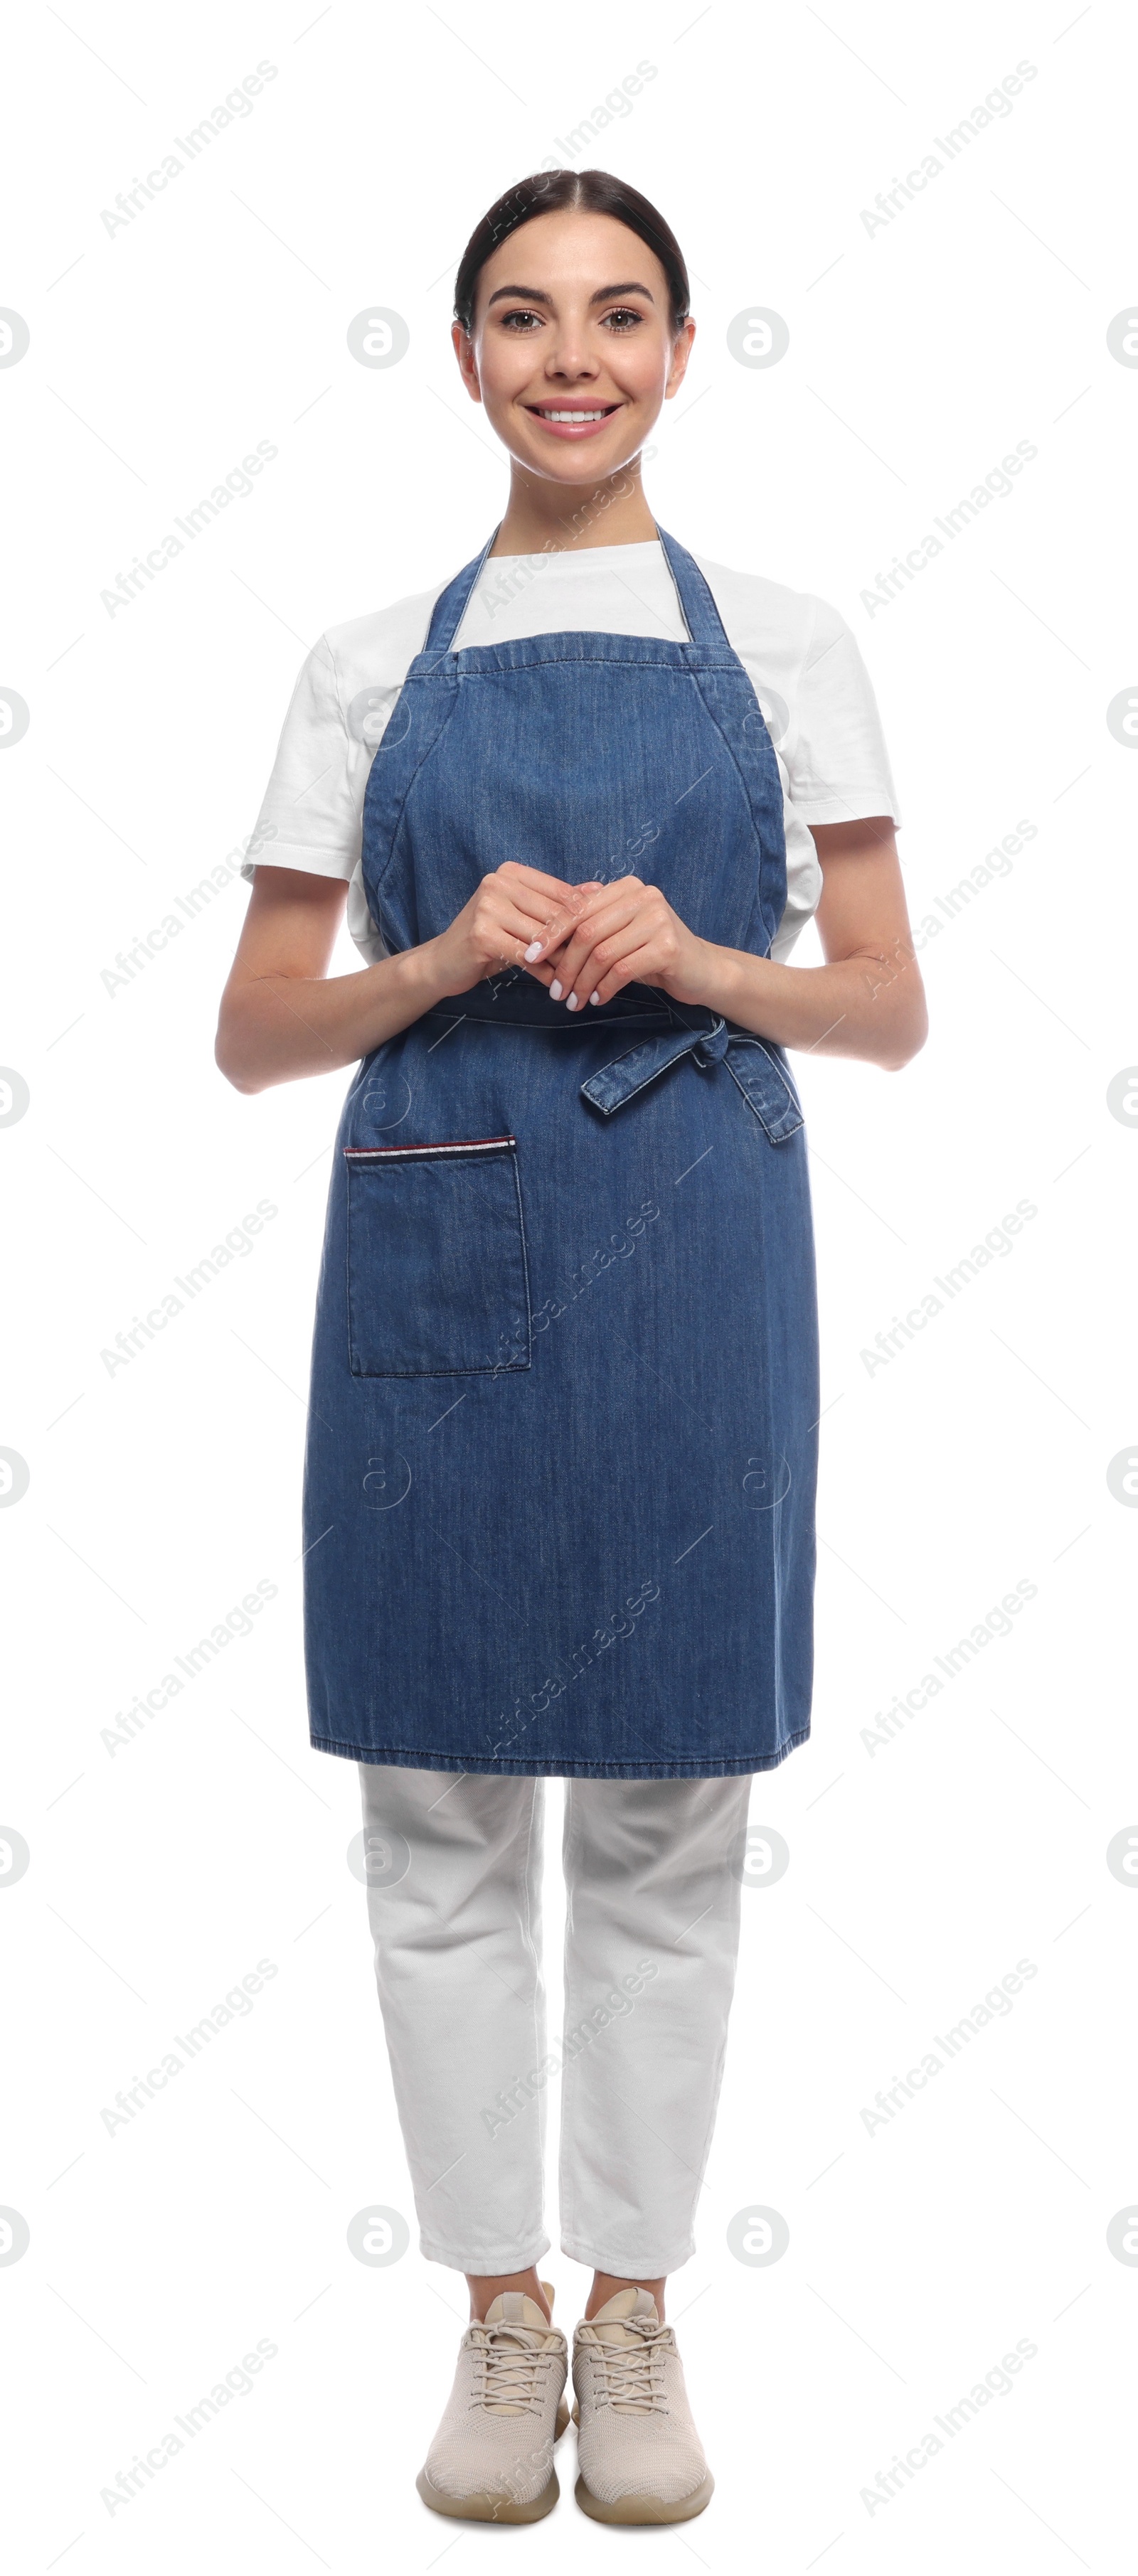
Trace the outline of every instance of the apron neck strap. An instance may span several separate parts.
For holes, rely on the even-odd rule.
[[[710,589],[692,556],[660,527],[657,531],[674,583],[692,642],[727,646],[728,640]],[[499,522],[481,552],[444,588],[435,604],[423,651],[439,656],[451,650],[472,593],[500,529]]]
[[[434,654],[443,654],[451,649],[472,592],[497,536],[501,523],[497,524],[478,557],[474,559],[444,588],[435,604],[423,651]]]
[[[691,640],[698,644],[730,645],[711,591],[694,558],[674,539],[658,526],[657,532],[674,581]]]

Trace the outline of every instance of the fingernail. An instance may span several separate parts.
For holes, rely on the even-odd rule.
[[[567,1009],[574,1010],[580,1007],[575,992],[571,992],[567,998]]]
[[[555,1000],[561,999],[562,993],[562,987],[560,982],[555,978],[551,983],[549,989],[551,997]]]
[[[542,944],[540,940],[534,939],[524,951],[524,961],[530,963],[534,961],[540,953]]]
[[[599,1004],[599,991],[595,990],[590,996],[590,1004],[595,1005]]]

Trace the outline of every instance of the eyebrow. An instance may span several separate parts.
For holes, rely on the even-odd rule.
[[[487,309],[503,298],[515,297],[552,308],[553,299],[546,292],[517,285],[509,285],[497,290],[489,297]],[[654,301],[650,290],[638,281],[625,281],[596,291],[589,299],[591,307],[605,302],[615,296],[636,293],[643,295],[650,303]]]

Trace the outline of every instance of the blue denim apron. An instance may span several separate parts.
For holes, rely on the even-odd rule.
[[[480,1773],[689,1778],[772,1768],[809,1734],[818,1391],[813,1244],[803,1115],[780,1047],[644,984],[572,1015],[523,969],[511,967],[424,1015],[365,1059],[351,1083],[336,1143],[316,1318],[305,1478],[305,1622],[311,1741],[323,1750],[371,1762]],[[442,933],[486,874],[510,858],[576,882],[635,874],[655,884],[698,937],[765,956],[786,903],[783,809],[776,757],[752,688],[693,558],[661,532],[690,641],[570,631],[456,651],[452,644],[488,548],[443,591],[374,759],[364,801],[363,872],[371,914],[393,952]]]

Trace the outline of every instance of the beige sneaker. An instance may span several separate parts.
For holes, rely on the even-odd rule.
[[[654,2299],[643,2289],[628,2288],[614,2295],[591,2320],[577,2325],[573,2349],[574,2414],[579,2426],[578,2505],[595,2520],[623,2524],[665,2524],[692,2518],[706,2507],[715,2486],[690,2411],[674,2329],[660,2322]]]
[[[430,2508],[446,2516],[511,2524],[534,2522],[552,2510],[560,2491],[553,2463],[553,2445],[568,2423],[568,2406],[563,2394],[569,2369],[565,2335],[550,2326],[538,2305],[520,2291],[496,2296],[483,2323],[472,2322],[463,2335],[452,2394],[416,2483],[420,2496]],[[552,2308],[553,2288],[541,2284]]]

